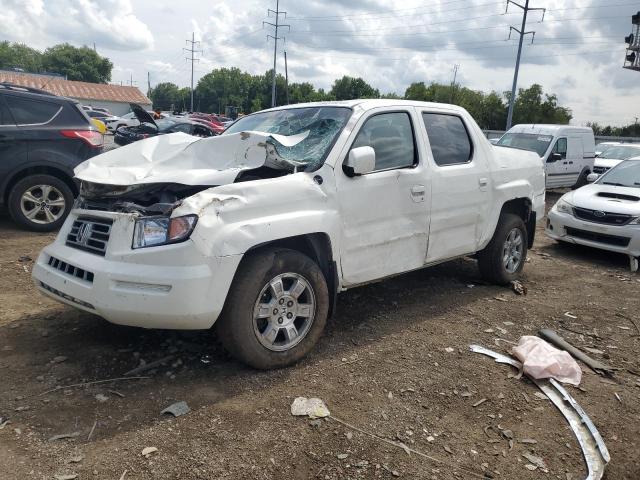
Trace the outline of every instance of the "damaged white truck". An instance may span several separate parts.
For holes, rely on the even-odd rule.
[[[42,251],[33,270],[34,283],[45,295],[119,324],[148,328],[209,329],[214,325],[227,351],[255,368],[272,368],[290,365],[308,353],[321,336],[327,320],[336,307],[337,292],[462,256],[476,256],[483,276],[502,285],[518,277],[533,241],[536,223],[544,214],[545,180],[542,162],[534,153],[492,147],[467,111],[451,105],[391,100],[358,100],[354,101],[297,105],[267,110],[238,119],[222,136],[202,139],[179,133],[155,137],[94,157],[75,169],[82,191],[55,241]]]

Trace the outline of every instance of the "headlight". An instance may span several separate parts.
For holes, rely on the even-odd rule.
[[[557,211],[568,214],[573,215],[573,212],[572,205],[562,199],[558,200],[558,201],[555,206]]]
[[[172,218],[164,217],[156,217],[142,218],[136,221],[132,246],[133,249],[176,243],[181,242],[188,239],[196,225],[197,219],[197,215],[189,215],[185,216]]]

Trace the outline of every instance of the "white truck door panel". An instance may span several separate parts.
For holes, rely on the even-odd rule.
[[[567,155],[566,159],[567,165],[567,186],[574,185],[577,181],[579,176],[585,164],[582,139],[578,136],[576,136],[567,138]]]
[[[475,252],[482,234],[487,214],[485,210],[489,202],[491,183],[484,153],[480,148],[475,149],[468,128],[460,116],[436,112],[423,112],[423,119],[432,153],[432,196],[431,217],[427,263]]]
[[[350,148],[370,146],[376,151],[376,170],[364,175],[349,177],[337,168],[336,173],[336,185],[340,207],[342,223],[341,256],[340,262],[344,286],[359,284],[421,267],[424,263],[427,248],[430,192],[423,164],[418,161],[417,141],[413,141],[416,119],[407,111],[385,112],[381,111],[363,118],[356,129],[355,139]]]
[[[567,168],[568,164],[567,155],[567,138],[561,137],[556,139],[554,144],[546,159],[546,186],[549,188],[564,186],[567,182]],[[558,160],[549,162],[549,160],[554,153],[561,154],[562,158]]]

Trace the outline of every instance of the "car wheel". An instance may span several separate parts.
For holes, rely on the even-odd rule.
[[[272,249],[249,255],[243,260],[228,294],[225,306],[216,326],[219,338],[228,352],[241,361],[255,368],[264,369],[280,368],[293,364],[309,353],[321,336],[327,321],[329,301],[328,289],[324,275],[315,262],[308,257],[296,251],[285,249]]]
[[[489,243],[478,255],[478,261],[480,272],[485,279],[498,284],[506,284],[517,279],[523,268],[527,253],[527,231],[524,221],[517,215],[509,213],[503,213],[500,217],[494,236]]]
[[[73,193],[68,185],[57,177],[42,174],[29,176],[16,183],[11,190],[8,201],[9,213],[16,223],[32,231],[45,232],[56,230],[62,225],[73,205]]]
[[[587,177],[588,176],[590,172],[588,170],[584,170],[580,175],[577,181],[570,189],[575,190],[579,188],[588,184]]]

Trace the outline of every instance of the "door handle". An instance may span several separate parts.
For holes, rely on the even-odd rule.
[[[425,194],[426,190],[424,185],[414,185],[411,189],[411,196],[412,200],[416,203],[423,202],[425,198]]]
[[[488,184],[488,179],[484,177],[480,178],[479,178],[478,182],[481,187],[486,187]]]

